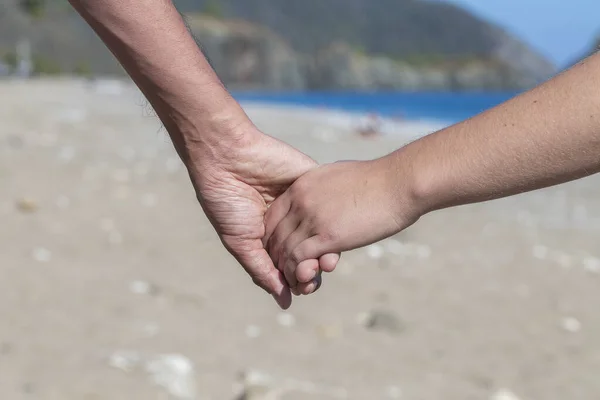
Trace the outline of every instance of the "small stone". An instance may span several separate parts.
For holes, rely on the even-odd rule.
[[[30,198],[23,198],[19,200],[18,200],[16,204],[17,209],[22,212],[25,213],[33,213],[37,211],[39,207],[36,201]]]
[[[384,243],[385,249],[387,251],[395,255],[405,255],[406,251],[405,245],[403,243],[399,241],[394,239],[390,239]]]
[[[58,159],[62,162],[66,164],[71,162],[75,157],[76,153],[76,149],[72,146],[65,146],[60,149],[60,150],[58,154]]]
[[[576,333],[580,331],[582,327],[581,322],[575,318],[571,317],[567,317],[562,320],[561,325],[564,330],[570,333]]]
[[[405,328],[404,324],[400,320],[397,316],[390,312],[385,310],[376,310],[371,312],[366,320],[365,325],[368,329],[374,330],[385,331],[392,333],[397,333],[402,332]]]
[[[195,373],[193,363],[185,356],[178,354],[167,354],[156,357],[145,364],[145,369],[153,383],[165,389],[169,394],[178,399],[185,400],[191,400],[196,398],[196,384],[194,378]]]
[[[116,80],[102,79],[104,80],[99,80],[95,82],[94,87],[95,92],[102,95],[113,96],[119,96],[123,94],[124,90],[124,86],[122,82]]]
[[[87,119],[87,110],[78,108],[70,108],[64,110],[58,114],[58,118],[60,122],[73,123],[73,124],[83,122]]]
[[[367,325],[370,318],[370,313],[366,312],[362,312],[358,314],[357,315],[355,319],[356,324],[363,326],[365,326]]]
[[[506,389],[501,389],[494,393],[490,398],[490,400],[521,400],[515,394],[510,391]]]
[[[562,267],[565,268],[569,268],[572,266],[573,262],[573,256],[572,258],[569,254],[562,252],[556,252],[553,255],[554,260]]]
[[[384,256],[385,252],[384,247],[378,244],[374,244],[367,247],[367,253],[368,257],[375,260],[379,260],[380,259]]]
[[[160,330],[160,328],[158,324],[154,323],[149,323],[145,325],[144,325],[142,329],[142,331],[145,337],[150,338],[157,336]]]
[[[20,136],[16,135],[9,135],[7,138],[7,142],[8,146],[14,149],[20,149],[24,147],[24,141]]]
[[[401,389],[397,386],[390,386],[386,388],[386,397],[390,399],[398,399],[402,398],[402,393]]]
[[[121,370],[125,372],[132,372],[141,362],[141,356],[137,352],[129,351],[118,351],[111,355],[109,359],[109,366],[113,368]]]
[[[53,133],[43,133],[38,136],[38,138],[37,142],[40,146],[47,147],[51,147],[55,145],[57,143],[58,139],[57,135]]]
[[[22,384],[22,392],[26,394],[31,394],[35,392],[35,386],[33,383],[29,382]]]
[[[296,322],[295,318],[292,314],[286,313],[280,313],[277,317],[277,322],[282,326],[286,327],[290,327],[294,326]]]
[[[71,200],[66,196],[61,196],[56,199],[56,206],[61,209],[64,209],[62,210],[69,208],[71,204]]]
[[[272,395],[274,383],[274,379],[265,373],[253,370],[243,373],[241,385],[241,393],[237,396],[236,400],[278,400],[278,398]]]
[[[341,326],[336,324],[324,324],[326,325],[322,325],[318,326],[317,331],[320,336],[327,339],[334,339],[338,338],[342,336],[343,330]]]
[[[130,182],[131,178],[130,173],[128,170],[124,169],[120,169],[115,171],[114,170],[112,177],[114,181],[121,183],[126,183]]]
[[[544,260],[548,257],[549,251],[549,249],[545,246],[541,245],[537,245],[533,247],[532,253],[533,257],[540,260]]]
[[[246,327],[245,332],[246,336],[249,338],[253,339],[258,338],[261,334],[261,328],[255,325],[250,325]]]
[[[423,245],[418,245],[416,251],[417,257],[424,260],[425,259],[429,259],[431,256],[432,252],[429,246]]]
[[[0,355],[7,355],[12,352],[13,348],[13,347],[10,343],[2,342],[4,343],[0,343]]]
[[[339,136],[340,135],[335,132],[336,131],[319,129],[320,130],[315,130],[313,133],[313,137],[317,139],[318,140],[328,143],[333,143],[338,141],[339,140]]]
[[[116,246],[121,245],[123,242],[123,235],[117,231],[111,231],[108,236],[108,241],[110,245]]]
[[[147,164],[143,163],[139,163],[134,166],[133,171],[135,175],[142,177],[146,176],[149,172],[150,171],[150,167]]]
[[[600,259],[599,259],[595,257],[585,257],[583,261],[583,266],[586,271],[593,273],[599,273],[600,271]]]
[[[33,259],[38,262],[42,263],[46,263],[50,261],[52,257],[52,253],[47,249],[42,247],[40,247],[33,250],[32,255]]]
[[[130,162],[134,160],[136,156],[136,150],[132,147],[124,147],[119,151],[119,155],[125,162]]]
[[[113,231],[115,228],[115,221],[109,218],[103,218],[100,222],[100,227],[102,231],[108,232]]]
[[[130,197],[131,193],[131,189],[129,187],[125,186],[119,186],[113,191],[112,196],[114,199],[119,200],[125,200]]]
[[[134,294],[141,295],[148,295],[153,294],[157,292],[157,288],[155,287],[150,283],[145,281],[138,280],[130,283],[129,287],[130,291]]]
[[[168,159],[165,163],[165,167],[168,173],[174,174],[180,170],[182,166],[182,161],[178,158],[173,157]]]
[[[141,201],[142,205],[148,208],[151,208],[156,206],[158,202],[157,196],[152,193],[148,193],[143,195]]]

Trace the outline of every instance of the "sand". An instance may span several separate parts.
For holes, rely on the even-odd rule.
[[[319,294],[297,299],[288,313],[280,312],[270,297],[258,290],[223,247],[198,206],[188,178],[158,121],[144,107],[141,95],[127,83],[93,85],[80,81],[0,81],[0,385],[0,399],[234,399],[243,389],[251,399],[563,400],[600,398],[600,319],[597,312],[600,301],[600,187],[598,177],[504,200],[447,210],[428,215],[407,231],[382,243],[345,254],[337,271],[327,277]],[[353,122],[343,113],[245,104],[250,117],[265,131],[290,143],[322,162],[376,157],[436,128],[437,124],[396,122],[386,126],[386,136],[367,140],[352,133]]]

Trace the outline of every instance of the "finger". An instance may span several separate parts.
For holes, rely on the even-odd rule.
[[[299,283],[295,289],[296,295],[309,295],[314,293],[319,290],[322,284],[322,275],[319,271],[319,274],[312,280],[308,283]]]
[[[281,308],[286,309],[290,307],[292,299],[290,289],[282,273],[276,269],[271,259],[265,249],[261,247],[248,251],[244,249],[238,252],[234,246],[231,251],[251,277],[254,283],[263,289],[268,293],[271,294]],[[257,241],[257,247],[261,245],[260,241]]]
[[[331,254],[326,254],[320,257],[319,259],[319,263],[320,269],[324,272],[330,273],[334,271],[338,264],[340,259],[341,255],[340,253],[329,253]]]
[[[296,214],[288,213],[286,217],[281,220],[275,229],[267,244],[268,253],[273,261],[275,266],[279,268],[279,264],[282,250],[283,250],[283,245],[290,234],[291,234],[297,229],[301,222],[299,218]]]
[[[268,209],[265,215],[265,234],[262,240],[263,246],[265,249],[273,233],[278,225],[285,217],[288,213],[290,209],[291,205],[290,197],[287,192],[285,192],[275,200]]]
[[[295,287],[298,283],[296,272],[296,267],[304,261],[311,261],[309,260],[296,258],[293,252],[296,247],[310,236],[308,223],[303,222],[301,221],[297,228],[290,234],[284,242],[281,249],[281,255],[277,267],[284,272],[284,275],[288,283],[291,288]],[[309,281],[315,277],[319,267],[319,263],[317,259],[312,259],[309,267],[305,267],[305,269],[314,269],[315,273],[313,276],[308,279]]]
[[[308,284],[319,274],[320,270],[320,265],[319,260],[315,259],[310,259],[300,262],[297,266],[295,272],[295,276],[298,284]]]
[[[287,258],[284,267],[284,274],[291,288],[295,286],[292,282],[298,280],[296,279],[290,278],[290,274],[296,275],[295,273],[299,264],[306,260],[316,260],[324,254],[328,254],[330,250],[329,251],[328,247],[318,235],[316,235],[302,241],[292,250],[286,250]],[[327,267],[331,267],[331,262],[334,258],[325,259],[328,263]],[[314,268],[314,265],[310,265],[307,263],[308,267],[303,267],[302,270]]]
[[[334,271],[340,258],[340,253],[332,253],[321,256],[318,261],[313,259],[300,262],[296,268],[296,278],[299,284],[309,284],[316,277],[319,272],[325,272],[329,273]]]

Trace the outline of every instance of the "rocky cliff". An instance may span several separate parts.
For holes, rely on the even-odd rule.
[[[554,71],[553,66],[529,47],[502,30],[479,19],[456,7],[444,3],[415,0],[310,0],[285,2],[272,0],[175,0],[182,11],[193,11],[185,14],[190,28],[219,75],[229,87],[241,89],[330,90],[464,90],[509,89],[530,87],[550,76]],[[0,4],[0,64],[9,65],[14,59],[15,43],[24,38],[31,43],[36,71],[41,73],[123,74],[122,70],[88,26],[70,9],[66,0],[46,0],[43,12],[33,16],[21,9],[17,0],[3,0]],[[211,16],[196,11],[208,11]]]
[[[338,90],[487,90],[516,89],[532,86],[542,79],[522,68],[518,68],[500,59],[475,58],[457,61],[445,60],[436,63],[430,62],[420,65],[383,56],[372,56],[356,50],[344,42],[334,43],[312,54],[304,54],[293,49],[290,44],[268,29],[242,21],[228,21],[196,14],[187,16],[188,23],[198,42],[225,84],[233,88],[301,89]],[[510,53],[513,43],[507,41],[506,58]],[[537,64],[533,59],[531,69]]]

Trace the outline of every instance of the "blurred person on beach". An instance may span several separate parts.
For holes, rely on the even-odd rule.
[[[318,287],[318,258],[324,254],[346,251],[371,244],[402,231],[418,221],[425,214],[445,208],[496,199],[571,181],[600,172],[600,52],[542,85],[468,120],[422,138],[382,158],[370,161],[341,162],[323,166],[302,176],[269,208],[266,218],[266,234],[262,242],[296,294],[309,294]]]
[[[228,93],[203,55],[171,0],[128,1],[120,0],[70,0],[71,4],[90,25],[113,53],[149,101],[169,134],[178,153],[186,166],[199,202],[227,249],[245,269],[256,284],[271,294],[282,308],[288,308],[291,303],[290,289],[281,272],[277,270],[262,244],[265,214],[269,205],[299,177],[317,166],[315,161],[290,146],[259,131],[235,100]],[[332,271],[338,262],[339,254],[326,254],[317,261],[324,271]]]

